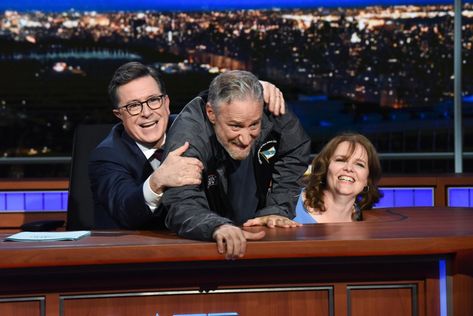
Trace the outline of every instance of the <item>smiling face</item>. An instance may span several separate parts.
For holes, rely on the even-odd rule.
[[[158,110],[151,110],[145,103],[140,114],[134,116],[130,115],[123,106],[138,101],[142,102],[154,95],[161,95],[162,93],[156,81],[150,76],[146,76],[138,78],[118,87],[116,92],[118,99],[118,109],[113,110],[114,114],[122,121],[126,132],[131,138],[147,147],[152,147],[159,148],[162,144],[167,127],[170,113],[169,108],[169,98],[166,96],[163,101],[163,105]]]
[[[327,173],[327,189],[335,195],[340,195],[352,197],[356,197],[360,193],[368,183],[369,170],[368,159],[368,155],[366,149],[361,145],[357,143],[352,154],[350,155],[351,150],[349,142],[345,141],[339,144],[331,157]]]
[[[219,108],[218,113],[215,112],[210,104],[207,104],[206,109],[209,120],[213,124],[217,139],[233,160],[243,160],[250,154],[252,146],[259,135],[261,130],[261,123],[263,106],[256,100],[249,98],[245,100],[234,100],[229,104],[222,104]]]

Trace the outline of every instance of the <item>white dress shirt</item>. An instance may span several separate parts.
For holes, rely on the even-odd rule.
[[[143,193],[146,204],[149,206],[151,211],[154,212],[159,205],[162,197],[163,193],[155,193],[151,188],[149,183],[151,174],[144,183],[143,186]],[[153,156],[157,149],[155,148],[148,148],[136,142],[136,143],[139,148],[143,153],[148,160]],[[161,163],[158,159],[154,159],[150,161],[150,163],[154,170],[158,169]],[[162,145],[164,145],[164,141],[163,143]]]

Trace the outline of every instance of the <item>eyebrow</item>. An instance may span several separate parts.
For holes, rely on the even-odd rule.
[[[346,155],[338,154],[340,155],[334,155],[334,158],[340,158],[347,159],[347,160],[351,158],[353,155],[350,156]],[[366,160],[362,158],[356,158],[355,161],[358,162],[368,163],[368,160]]]
[[[232,120],[229,121],[228,124],[240,125],[244,125],[244,122],[238,121],[232,119]],[[249,123],[251,124],[248,125],[254,125],[252,124],[259,123],[262,119],[260,118],[258,119],[257,119]]]
[[[145,101],[154,96],[159,96],[163,94],[161,93],[154,93],[152,94],[151,94],[144,98],[144,101]],[[144,102],[142,101],[138,99],[132,99],[125,103],[126,104],[128,104],[134,102]]]
[[[367,160],[360,158],[358,158],[354,161],[359,162],[367,163]]]

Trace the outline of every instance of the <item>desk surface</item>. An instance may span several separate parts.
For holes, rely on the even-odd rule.
[[[254,259],[338,257],[447,254],[469,249],[473,249],[473,208],[397,208],[391,209],[365,211],[365,221],[360,222],[333,224],[311,224],[298,228],[284,229],[252,228],[252,230],[266,230],[266,236],[263,240],[249,242],[246,255],[242,260]],[[50,242],[0,242],[0,268],[9,268],[114,264],[224,260],[217,252],[215,243],[182,239],[169,232],[131,231],[93,231],[92,236],[76,241]],[[8,235],[0,234],[2,240]]]

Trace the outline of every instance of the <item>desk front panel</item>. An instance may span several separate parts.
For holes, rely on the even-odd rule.
[[[29,316],[45,316],[45,304],[46,298],[43,296],[30,296],[10,297],[0,297],[0,315]]]
[[[315,258],[258,260],[226,262],[203,262],[172,264],[113,265],[104,267],[85,266],[77,267],[11,270],[3,271],[3,283],[0,287],[1,292],[6,295],[26,293],[58,297],[54,301],[56,314],[48,311],[47,315],[149,315],[201,314],[231,312],[241,315],[260,315],[264,316],[295,315],[440,315],[440,298],[438,278],[438,258],[430,256],[411,257],[407,257],[319,259]]]
[[[271,316],[292,314],[304,308],[317,310],[323,315],[439,315],[445,310],[456,316],[473,316],[472,296],[473,292],[473,213],[471,209],[406,208],[366,211],[366,221],[353,223],[305,225],[296,229],[265,229],[265,240],[249,243],[245,258],[228,262],[217,253],[215,243],[186,240],[167,232],[97,231],[92,236],[73,242],[17,243],[0,242],[0,298],[12,301],[0,307],[0,315],[9,315],[17,302],[11,300],[17,297],[46,297],[46,315],[73,313],[77,309],[89,308],[104,311],[110,307],[113,314],[120,305],[123,312],[130,308],[143,308],[143,314],[155,311],[169,301],[170,309],[162,312],[180,313],[184,307],[192,312],[207,306],[215,308],[198,312],[209,313],[221,309],[245,314],[254,307],[253,295],[264,307],[268,301],[268,312]],[[447,290],[449,297],[448,309],[441,307],[439,260],[446,260],[451,284]],[[142,293],[160,293],[156,295],[142,295]],[[136,315],[132,312],[119,315]],[[187,307],[181,302],[191,302]],[[190,290],[193,294],[181,294]],[[172,295],[161,294],[171,291]]]

